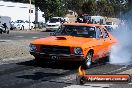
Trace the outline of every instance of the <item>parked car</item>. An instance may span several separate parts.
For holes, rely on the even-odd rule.
[[[35,61],[39,63],[39,62],[46,61],[64,61],[80,62],[84,67],[89,68],[91,67],[92,63],[100,60],[104,61],[107,59],[102,57],[105,57],[109,55],[110,48],[117,42],[115,38],[110,34],[104,26],[97,24],[76,23],[70,23],[72,24],[65,24],[51,35],[45,38],[42,38],[32,41],[30,45],[30,54],[34,56],[35,57]],[[103,58],[103,59],[104,60],[100,59],[101,58]]]
[[[20,30],[29,29],[29,21],[19,20],[17,20],[14,24],[14,26],[15,28]],[[31,21],[30,23],[30,29],[33,29],[35,27],[33,23]]]
[[[58,29],[62,24],[63,22],[64,24],[64,18],[62,17],[52,17],[46,24],[46,30],[54,31]]]
[[[119,26],[116,24],[113,23],[115,22],[106,22],[106,25],[104,26],[108,26],[113,28],[114,29],[115,29]]]
[[[15,25],[14,27],[15,22],[11,21],[10,24],[10,30],[14,30],[15,29]]]

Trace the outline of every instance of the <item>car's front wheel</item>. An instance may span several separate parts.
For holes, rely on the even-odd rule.
[[[86,59],[84,60],[83,67],[86,69],[91,68],[92,62],[92,56],[93,56],[92,52],[88,52],[86,56]]]
[[[35,58],[34,60],[36,65],[40,66],[45,64],[46,62],[47,61],[42,58],[36,57]]]
[[[35,60],[34,58],[36,64],[41,64],[42,62],[42,60],[40,58],[36,57],[35,56]]]

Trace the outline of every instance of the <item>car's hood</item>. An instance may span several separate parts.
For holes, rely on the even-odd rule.
[[[49,36],[49,37],[38,39],[33,41],[32,44],[48,45],[53,45],[64,46],[77,47],[81,47],[83,44],[94,41],[96,39],[92,38],[86,38],[80,37],[66,36]]]

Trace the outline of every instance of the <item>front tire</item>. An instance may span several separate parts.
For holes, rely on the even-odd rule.
[[[85,58],[83,65],[84,69],[88,69],[91,68],[92,62],[92,56],[93,56],[92,52],[88,52],[86,56],[86,60]]]
[[[41,65],[43,61],[42,62],[41,58],[35,57],[35,59],[34,59],[36,64],[39,65]]]
[[[36,56],[34,60],[36,65],[41,66],[45,65],[47,62],[47,61],[42,58],[37,57]]]

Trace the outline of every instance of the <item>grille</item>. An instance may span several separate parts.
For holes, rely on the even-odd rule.
[[[52,46],[44,45],[46,46],[42,46],[42,52],[48,54],[70,54],[70,47],[62,46]]]
[[[57,25],[55,25],[48,25],[48,27],[53,27]]]

